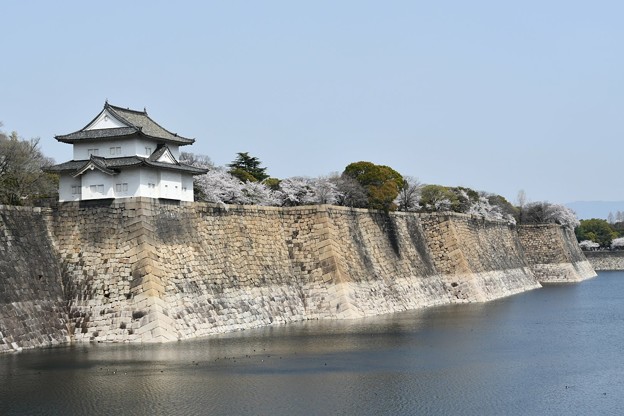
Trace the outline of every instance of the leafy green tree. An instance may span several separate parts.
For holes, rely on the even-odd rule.
[[[261,161],[256,157],[251,156],[246,152],[238,152],[235,160],[231,163],[227,165],[230,169],[229,173],[238,178],[244,182],[256,181],[261,182],[269,177],[269,175],[265,173],[266,169],[265,167],[261,167]]]
[[[620,221],[621,222],[610,223],[610,224],[612,228],[618,235],[618,237],[623,237],[624,235],[624,222]]]
[[[271,177],[264,180],[263,183],[265,185],[270,189],[274,191],[280,190],[279,189],[281,180],[277,178]]]
[[[373,163],[364,161],[348,164],[342,175],[355,179],[366,191],[368,203],[368,207],[372,209],[378,209],[388,211],[396,210],[395,201],[404,184],[403,178],[396,170],[384,165],[377,165]]]
[[[15,205],[33,204],[42,199],[55,197],[58,191],[58,176],[41,170],[53,164],[52,159],[45,157],[39,147],[39,139],[32,139],[28,140],[20,138],[16,132],[12,132],[10,136],[0,131],[0,204]]]
[[[448,187],[437,185],[426,185],[422,187],[421,192],[420,205],[427,211],[451,211],[454,206],[459,207],[459,200],[456,193]]]
[[[599,244],[604,247],[607,247],[611,245],[612,240],[618,237],[617,232],[615,232],[609,223],[603,219],[597,219],[593,219],[585,220],[581,220],[579,226],[574,230],[578,241],[589,240]]]
[[[480,193],[470,188],[462,187],[452,187],[448,189],[455,194],[456,198],[454,203],[452,203],[451,208],[452,211],[462,213],[468,213],[471,207],[475,205],[480,199]]]
[[[228,173],[235,177],[242,182],[246,183],[249,182],[258,182],[258,179],[246,170],[239,168],[229,169]]]
[[[518,218],[519,214],[519,209],[513,206],[507,199],[500,195],[492,194],[487,194],[486,197],[491,205],[499,207],[502,214],[511,218]]]

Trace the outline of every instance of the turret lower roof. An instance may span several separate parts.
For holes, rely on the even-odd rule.
[[[46,171],[52,173],[79,173],[84,167],[90,163],[94,164],[101,169],[117,173],[124,168],[141,167],[148,167],[171,170],[198,175],[206,173],[207,169],[198,168],[188,165],[179,162],[175,164],[155,161],[148,158],[137,156],[133,156],[114,158],[107,158],[93,156],[86,160],[74,160],[48,167]]]

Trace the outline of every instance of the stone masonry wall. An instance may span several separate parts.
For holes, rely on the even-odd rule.
[[[468,301],[486,301],[540,286],[525,260],[524,252],[518,240],[515,228],[504,222],[486,221],[481,217],[458,214],[423,214],[423,220],[426,225],[426,240],[430,241],[436,254],[434,257],[437,269],[446,276],[456,276],[451,284],[454,297]]]
[[[60,262],[54,251],[46,225],[49,212],[38,208],[29,208],[0,206],[0,352],[20,350],[24,348],[43,347],[69,342],[69,331],[66,304],[62,287]]]
[[[38,220],[40,244],[36,251],[48,253],[50,277],[45,286],[53,293],[43,296],[59,307],[53,332],[67,337],[67,328],[76,342],[158,342],[192,338],[227,331],[311,319],[352,318],[456,302],[485,301],[539,287],[533,262],[527,262],[527,244],[523,244],[515,227],[461,214],[424,214],[386,213],[330,206],[280,208],[244,206],[219,206],[202,203],[166,203],[146,198],[131,198],[123,200],[64,203]],[[584,260],[582,256],[547,259],[538,269],[543,277],[546,262],[556,273]],[[24,277],[37,267],[25,261],[25,247],[10,255],[22,266],[18,274]],[[0,330],[7,321],[11,337],[18,323],[0,314]],[[5,227],[6,236],[20,229],[16,219]],[[539,238],[542,231],[549,239],[552,229],[534,230],[531,238]],[[12,273],[5,265],[0,270],[0,283]],[[8,287],[5,292],[20,296],[19,288]]]
[[[61,206],[55,215],[54,230],[60,255],[64,258],[72,324],[76,341],[164,341],[189,338],[251,327],[310,319],[359,317],[453,302],[484,301],[538,287],[538,282],[526,266],[513,229],[504,224],[486,222],[466,216],[391,214],[328,206],[283,208],[236,206],[220,207],[208,204],[164,204],[150,199],[133,199],[108,205],[68,203]]]
[[[580,281],[597,275],[578,245],[572,230],[551,224],[552,225],[527,225],[518,227],[518,235],[525,252],[527,261],[536,277],[541,282],[571,282]]]
[[[616,250],[612,251],[589,251],[583,252],[589,262],[595,270],[624,270],[624,251]]]

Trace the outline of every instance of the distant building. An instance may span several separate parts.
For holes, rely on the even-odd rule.
[[[59,201],[73,201],[135,197],[161,198],[185,201],[193,201],[193,175],[206,174],[206,169],[201,169],[178,162],[180,153],[179,147],[194,143],[194,139],[185,138],[163,128],[149,117],[146,111],[137,111],[113,106],[106,102],[102,111],[82,129],[73,133],[56,136],[56,141],[73,144],[73,160],[50,167],[48,171],[60,174],[59,193]]]

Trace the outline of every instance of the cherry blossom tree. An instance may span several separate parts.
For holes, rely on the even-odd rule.
[[[584,240],[579,243],[579,245],[582,250],[595,250],[599,248],[601,244],[591,241],[593,240]],[[624,240],[623,243],[624,245]]]
[[[486,194],[481,194],[478,200],[472,203],[467,213],[473,215],[479,215],[484,217],[490,220],[501,220],[506,221],[511,224],[515,224],[516,220],[513,215],[504,212],[500,206],[491,204],[490,200]]]
[[[282,180],[279,185],[281,194],[282,204],[286,206],[308,205],[315,204],[336,204],[340,196],[336,184],[329,179],[324,177],[318,178],[293,177]]]
[[[329,177],[329,181],[335,185],[337,193],[337,199],[336,204],[342,206],[360,208],[365,208],[368,203],[368,199],[366,190],[358,181],[351,177],[346,175],[341,175],[337,173]]]
[[[222,168],[213,168],[206,173],[195,177],[195,188],[199,191],[196,195],[196,199],[207,202],[231,204],[240,204],[246,198],[243,192],[242,182],[228,173]]]
[[[611,248],[616,249],[624,249],[624,237],[620,237],[612,240],[611,244]]]
[[[551,221],[561,225],[565,227],[573,229],[581,224],[574,211],[560,204],[551,204],[549,211],[549,217]]]
[[[197,155],[193,153],[189,152],[181,152],[179,162],[196,167],[207,169],[211,169],[215,167],[209,156],[203,155]]]
[[[311,186],[313,191],[315,203],[320,204],[325,204],[336,205],[340,197],[340,193],[335,183],[330,180],[330,178],[324,177],[320,177],[311,179]]]
[[[274,191],[264,184],[257,182],[247,182],[241,184],[242,188],[242,193],[244,196],[241,200],[241,204],[246,204],[268,206],[276,206],[280,205],[281,200],[279,192]]]

